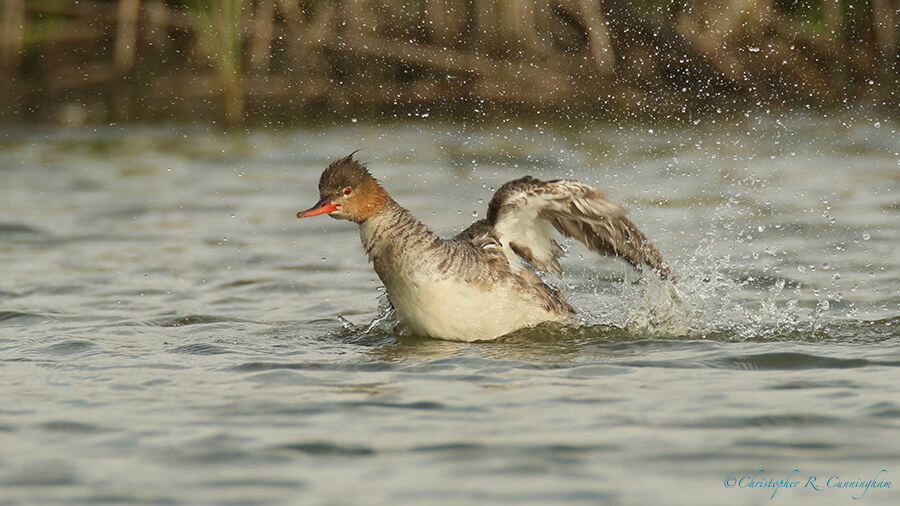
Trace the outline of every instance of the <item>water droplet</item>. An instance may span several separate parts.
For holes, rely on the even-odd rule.
[[[475,217],[479,216],[478,215],[478,212],[473,210],[472,212],[472,216]]]
[[[757,229],[759,232],[763,232],[765,230],[765,226],[763,225],[759,225],[757,228]]]
[[[357,121],[357,118],[352,118],[351,121],[353,123],[357,123],[358,119]]]
[[[840,273],[836,273],[833,275],[833,279],[837,280],[841,279],[841,275]]]
[[[863,236],[863,240],[865,240],[867,241],[871,239],[871,235],[868,233],[864,233]]]

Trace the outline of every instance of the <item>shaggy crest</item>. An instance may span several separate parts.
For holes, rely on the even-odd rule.
[[[321,175],[318,187],[321,195],[326,195],[339,192],[344,188],[349,186],[354,188],[358,187],[360,183],[368,179],[374,179],[365,166],[352,158],[357,151],[355,151],[344,158],[339,159],[331,163]]]

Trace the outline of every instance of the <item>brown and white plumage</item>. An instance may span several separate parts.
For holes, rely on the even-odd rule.
[[[314,207],[297,215],[301,218],[324,214],[358,223],[365,250],[401,320],[415,333],[439,338],[466,341],[492,339],[521,328],[547,321],[566,321],[574,311],[559,291],[544,283],[537,273],[524,267],[519,257],[540,271],[562,273],[558,260],[563,251],[551,236],[554,229],[565,236],[577,239],[599,254],[622,257],[636,268],[648,266],[665,279],[669,274],[658,251],[625,215],[625,210],[588,185],[572,180],[541,181],[527,176],[504,184],[493,196],[485,219],[479,220],[451,239],[442,239],[391,198],[383,187],[351,156],[334,161],[322,174],[319,184],[320,200]]]
[[[528,176],[501,185],[489,203],[487,217],[472,225],[459,235],[475,237],[475,230],[491,230],[502,243],[514,270],[518,270],[518,262],[513,253],[529,263],[537,269],[562,274],[558,260],[563,251],[551,236],[553,228],[564,236],[577,239],[599,255],[622,257],[638,270],[647,265],[664,278],[668,277],[669,269],[663,265],[662,256],[641,231],[625,216],[627,212],[623,207],[607,198],[600,191],[574,180],[542,181]]]

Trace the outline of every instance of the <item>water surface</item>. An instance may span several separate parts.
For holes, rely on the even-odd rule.
[[[14,129],[0,134],[0,378],[0,504],[73,503],[180,504],[752,504],[779,503],[844,503],[896,504],[900,497],[900,207],[900,124],[861,117],[750,116],[674,126],[558,125],[519,121],[482,125],[419,123],[234,134],[180,128]],[[407,336],[379,317],[379,282],[367,263],[354,225],[325,218],[298,220],[293,215],[317,201],[316,180],[326,163],[355,149],[398,200],[440,233],[453,234],[484,213],[493,188],[524,173],[543,178],[573,177],[596,186],[631,209],[631,217],[672,263],[678,295],[692,309],[682,317],[683,335],[660,330],[653,308],[671,303],[663,286],[569,243],[560,285],[581,314],[577,325],[539,327],[489,343],[455,343]],[[894,486],[866,491],[822,486],[833,475],[844,481],[888,480]],[[795,488],[774,489],[736,485],[743,478],[800,480]],[[803,486],[814,476],[821,490]]]

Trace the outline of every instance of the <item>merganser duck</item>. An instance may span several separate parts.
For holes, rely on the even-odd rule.
[[[564,252],[551,236],[553,228],[566,237],[574,237],[598,254],[623,258],[638,270],[647,265],[663,279],[670,275],[659,252],[625,215],[626,210],[596,189],[574,180],[542,181],[528,176],[505,183],[493,195],[486,215],[452,238],[444,240],[391,198],[382,185],[351,155],[332,162],[322,173],[318,186],[320,199],[312,208],[297,213],[299,219],[328,213],[332,218],[349,220],[358,224],[363,246],[400,320],[413,334],[457,341],[490,340],[519,329],[548,321],[567,322],[575,312],[558,290],[544,283],[537,273],[523,265],[522,259],[537,270],[562,274],[558,259]]]

